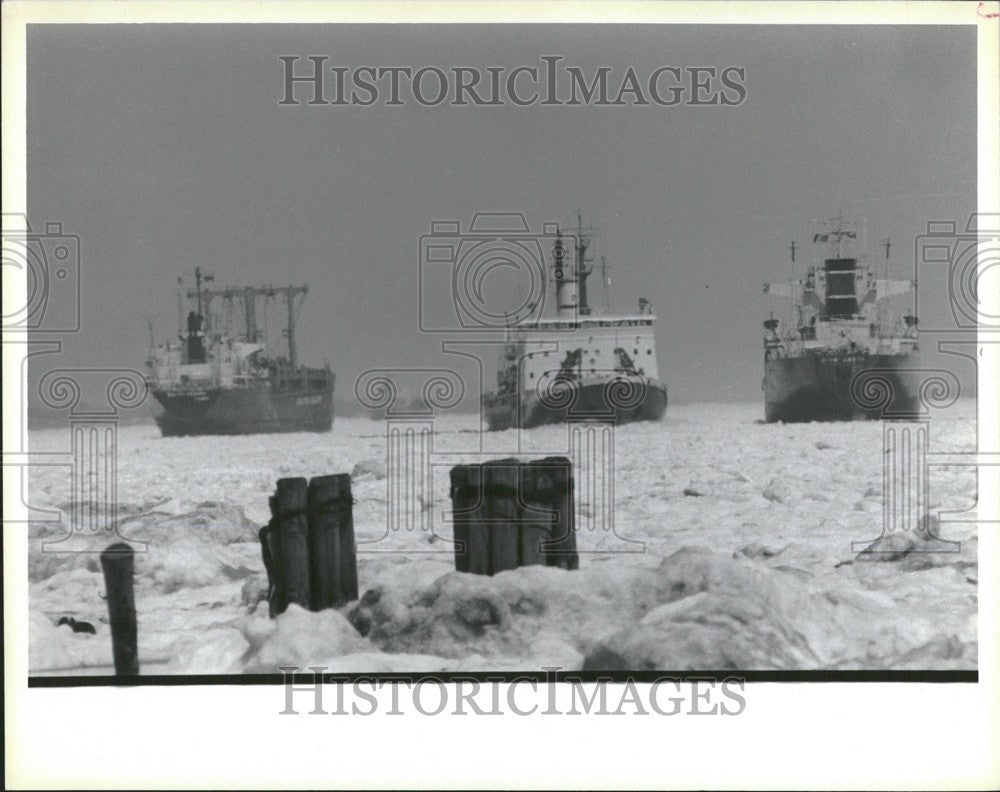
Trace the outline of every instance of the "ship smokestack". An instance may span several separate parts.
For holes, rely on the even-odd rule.
[[[203,339],[201,334],[203,318],[201,314],[192,311],[188,313],[187,322],[187,341],[188,363],[205,363],[205,349]]]

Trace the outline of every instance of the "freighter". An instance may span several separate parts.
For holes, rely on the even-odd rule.
[[[497,375],[497,390],[483,395],[483,408],[489,430],[521,429],[575,420],[595,420],[619,423],[661,419],[667,405],[667,390],[658,378],[654,330],[655,319],[648,301],[640,298],[638,313],[595,313],[588,303],[587,280],[594,267],[586,253],[591,241],[580,226],[570,246],[559,230],[552,245],[550,269],[556,292],[556,317],[532,319],[507,327]]]
[[[824,225],[813,237],[814,259],[808,263],[804,279],[763,286],[765,293],[792,299],[794,326],[786,327],[773,315],[763,323],[765,417],[768,422],[796,422],[879,418],[884,409],[901,413],[915,409],[916,397],[911,379],[918,355],[917,317],[911,313],[894,316],[891,298],[914,292],[914,282],[887,279],[890,243],[885,241],[885,277],[878,278],[865,253],[865,242],[856,225],[838,217]],[[891,396],[891,403],[869,410],[852,390],[852,381],[864,370],[881,379]],[[794,279],[796,245],[790,247]]]
[[[178,340],[150,348],[147,385],[162,409],[154,416],[163,436],[200,435],[224,435],[304,431],[323,432],[332,428],[334,376],[328,365],[315,369],[298,365],[295,340],[296,304],[309,291],[307,285],[231,287],[215,290],[204,286],[214,278],[195,268],[195,288],[178,291]],[[257,320],[257,302],[263,297],[265,328],[268,301],[284,297],[287,309],[287,357],[270,355]],[[212,312],[214,300],[221,300],[221,311]],[[183,321],[185,299],[190,310]]]

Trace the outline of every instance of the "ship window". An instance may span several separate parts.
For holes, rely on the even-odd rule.
[[[529,378],[534,378],[534,372],[529,372]]]
[[[591,364],[593,364],[595,363],[595,359],[592,357],[590,360]]]
[[[544,357],[548,357],[549,353],[548,351],[545,351],[543,354]]]
[[[638,355],[638,349],[636,348],[634,348],[634,354]]]
[[[647,349],[647,355],[651,355],[651,349]]]
[[[590,371],[591,374],[593,374],[597,371],[596,370],[595,368],[591,368]]]

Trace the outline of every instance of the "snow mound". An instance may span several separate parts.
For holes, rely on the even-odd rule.
[[[382,480],[386,478],[386,471],[384,462],[373,458],[361,460],[354,465],[351,475],[353,481],[369,477],[378,480]]]
[[[274,619],[250,617],[236,623],[248,648],[242,660],[243,671],[249,673],[279,673],[281,667],[333,666],[338,659],[346,655],[373,652],[372,644],[360,636],[344,615],[333,609],[311,612],[293,604],[282,614]]]
[[[921,658],[935,666],[968,659],[955,649],[956,638],[936,631],[917,615],[904,630],[893,625],[895,603],[887,596],[855,591],[814,595],[796,576],[746,563],[703,548],[685,547],[664,560],[657,572],[663,577],[664,602],[636,622],[603,639],[584,659],[585,670],[674,669],[802,669],[832,667],[883,667],[925,645]]]

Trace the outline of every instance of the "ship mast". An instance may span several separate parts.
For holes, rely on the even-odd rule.
[[[255,343],[258,333],[256,314],[256,299],[261,296],[268,298],[283,295],[287,305],[287,333],[289,362],[294,369],[298,366],[297,349],[295,337],[296,315],[295,298],[308,293],[308,284],[288,285],[283,287],[263,286],[256,286],[240,288],[228,287],[221,289],[207,289],[202,287],[202,281],[211,281],[213,276],[203,276],[199,268],[195,270],[196,288],[187,292],[188,299],[197,301],[199,316],[208,312],[214,299],[219,298],[225,301],[239,300],[243,301],[246,342]]]
[[[586,315],[591,313],[588,301],[587,287],[586,280],[594,268],[586,268],[586,253],[590,240],[583,236],[582,217],[578,214],[576,261],[577,278],[579,283],[579,314]]]
[[[288,323],[287,327],[289,358],[290,364],[293,369],[298,366],[294,331],[295,327],[294,301],[297,294],[305,295],[308,290],[307,284],[299,287],[291,286],[287,286],[280,290],[285,293],[288,313]]]

